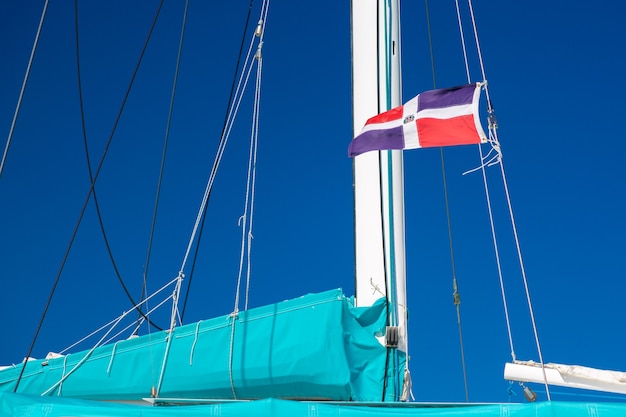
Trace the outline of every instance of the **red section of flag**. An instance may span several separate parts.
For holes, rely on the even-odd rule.
[[[435,147],[461,145],[478,144],[482,141],[476,129],[474,117],[470,115],[455,117],[446,119],[426,118],[421,118],[416,120],[420,147]]]
[[[403,115],[403,106],[399,106],[390,110],[375,116],[369,119],[366,124],[379,123],[383,123],[396,120],[401,119]]]

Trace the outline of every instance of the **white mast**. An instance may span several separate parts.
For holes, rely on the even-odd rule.
[[[356,301],[358,306],[369,306],[382,297],[387,297],[390,303],[390,325],[397,326],[399,335],[398,349],[407,352],[406,323],[406,276],[405,269],[403,160],[402,151],[367,152],[354,158],[355,240]],[[352,0],[352,56],[353,112],[354,132],[359,133],[368,118],[401,104],[400,38],[399,17],[399,0]]]

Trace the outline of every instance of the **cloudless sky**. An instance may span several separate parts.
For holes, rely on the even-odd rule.
[[[626,371],[623,296],[626,291],[624,264],[626,225],[626,135],[623,131],[626,63],[624,50],[626,5],[616,0],[581,2],[527,0],[523,2],[475,2],[475,12],[490,91],[497,115],[505,166],[543,354],[546,361]],[[252,307],[338,287],[353,295],[352,163],[346,152],[351,136],[350,3],[325,0],[307,3],[275,1],[271,4],[263,51],[264,62],[250,302]],[[77,88],[73,2],[51,2],[0,185],[0,283],[2,287],[0,365],[19,362],[26,354],[89,188]],[[249,1],[191,2],[148,279],[149,290],[155,290],[178,273],[217,147]],[[116,131],[96,187],[107,232],[117,265],[134,298],[140,295],[184,2],[166,2]],[[411,366],[415,399],[422,401],[464,401],[464,396],[439,149],[405,152],[407,261]],[[461,307],[470,399],[474,401],[523,401],[520,388],[514,385],[515,396],[510,398],[502,367],[511,357],[481,175],[461,173],[480,165],[474,146],[445,149],[454,251],[462,301]],[[79,2],[80,51],[87,136],[93,166],[100,160],[158,2]],[[184,322],[231,313],[233,308],[241,232],[236,223],[243,210],[251,104],[248,94],[216,180]],[[35,358],[62,349],[131,307],[113,273],[91,201],[33,352]],[[44,1],[0,2],[0,144],[4,149]],[[488,169],[517,359],[538,360],[498,166]],[[403,93],[405,100],[433,87],[424,2],[402,2]],[[438,88],[467,83],[453,0],[429,2]],[[475,48],[469,47],[472,81],[481,79]],[[554,387],[553,399],[572,399],[572,392]],[[470,29],[466,2],[460,1],[465,29]],[[252,20],[257,21],[259,4],[255,4]],[[585,400],[616,399],[589,395]]]

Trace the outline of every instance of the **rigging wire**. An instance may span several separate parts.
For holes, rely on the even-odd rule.
[[[498,154],[496,159],[499,164],[505,192],[516,248],[528,306],[537,350],[544,379],[544,384],[548,401],[550,401],[551,397],[549,388],[535,319],[524,265],[515,221],[507,182],[502,159],[497,131],[497,123],[488,88],[485,69],[477,31],[477,27],[473,9],[472,0],[468,0],[468,6],[471,18],[474,36],[486,97],[488,110],[489,136],[489,140]],[[485,171],[485,167],[489,162],[485,163],[482,153],[482,148],[479,146],[480,155],[482,164],[483,178],[486,192],[495,251],[502,294],[504,305],[512,357],[514,362],[516,360],[514,351],[511,331],[500,263],[491,209]],[[460,26],[467,72],[469,81],[469,67],[467,63],[467,55],[463,35],[462,27]],[[459,25],[460,23],[460,13],[459,15]]]
[[[481,165],[480,167],[470,171],[481,169],[487,205],[493,244],[496,261],[503,304],[511,354],[514,362],[516,358],[513,340],[507,299],[504,284],[503,274],[498,246],[492,207],[488,183],[486,174],[485,165],[489,166],[489,162],[484,162],[495,148],[494,146],[485,157],[483,154],[482,148],[479,144],[478,148]],[[457,16],[467,78],[467,82],[471,84],[471,78],[467,51],[459,4],[458,0],[455,0],[456,6]],[[497,152],[496,160],[499,162],[501,153]],[[490,137],[493,131],[490,127],[489,131]],[[483,81],[486,79],[483,75]]]
[[[79,345],[93,336],[97,334],[101,331],[110,326],[118,320],[118,318],[116,318],[103,325],[89,334],[60,351],[59,354],[64,354],[75,347]],[[145,304],[147,300],[149,300],[157,296],[157,295],[176,282],[177,278],[172,280],[164,285],[158,290],[151,294],[147,299],[142,301],[142,304]],[[150,309],[150,312],[158,309],[158,307],[162,305],[171,298],[171,295],[159,302],[157,306]],[[131,309],[128,312],[124,313],[124,316],[136,309],[136,305],[133,305]],[[132,324],[121,330],[120,334],[132,326]],[[112,337],[119,336],[118,334]],[[110,341],[106,341],[105,344],[109,342]]]
[[[69,372],[63,372],[62,377],[53,385],[41,394],[43,396],[47,395],[57,387],[60,387],[63,382],[73,373],[88,360],[91,355],[98,347],[110,342],[115,336],[111,336],[108,340],[109,335],[124,318],[135,310],[133,308],[127,311],[126,311],[117,318],[110,322],[110,327],[100,339],[96,343],[92,348],[88,350],[74,366]],[[178,281],[175,279],[166,284],[149,298],[155,296],[163,290]],[[160,306],[173,297],[170,295],[163,300],[159,305]]]
[[[252,203],[250,200],[250,195],[253,191],[252,187],[253,161],[256,162],[256,146],[257,138],[255,134],[255,130],[258,114],[257,116],[258,105],[257,100],[260,93],[259,79],[257,77],[255,96],[252,133],[250,143],[248,167],[246,191],[244,206],[244,212],[239,221],[242,230],[241,243],[240,258],[233,313],[238,313],[239,309],[241,278],[243,271],[244,259],[246,247],[246,233],[250,239],[251,233],[251,225],[248,224],[248,212],[251,208]],[[260,71],[261,61],[259,57],[257,69],[257,76],[260,77]],[[257,52],[260,52],[261,44]],[[251,65],[250,71],[253,69]],[[248,76],[251,74],[248,71]]]
[[[252,136],[254,141],[253,145],[254,149],[254,154],[252,164],[252,176],[250,188],[251,190],[250,211],[250,215],[247,238],[247,259],[246,286],[244,310],[248,310],[251,273],[251,247],[253,236],[252,232],[255,196],[256,184],[256,167],[258,147],[259,121],[261,92],[262,66],[262,48],[269,7],[269,0],[264,2],[265,12],[257,28],[257,32],[255,32],[260,39],[257,51],[257,73],[255,93],[255,99],[253,120],[253,129]]]
[[[147,297],[147,280],[153,241],[156,224],[158,209],[159,204],[166,157],[175,98],[183,45],[189,5],[189,0],[186,0],[181,29],[177,57],[169,106],[168,115],[164,137],[164,141],[156,193],[147,250],[145,264],[144,262],[143,280],[141,298]],[[179,289],[180,285],[176,287]],[[181,275],[178,276],[182,279]]]
[[[247,15],[244,26],[238,55],[228,100],[219,143],[218,146],[218,153],[222,146],[225,136],[235,95],[240,65],[245,45],[247,31],[254,2],[254,0],[250,0]],[[194,276],[195,268],[198,257],[199,249],[203,234],[204,227],[206,219],[207,208],[206,204],[203,209],[201,223],[199,229],[198,237],[192,260],[191,272],[190,271],[181,314],[181,323],[184,318],[192,282]],[[212,177],[217,168],[214,161],[211,173]],[[207,200],[210,196],[210,189],[207,198]]]
[[[83,136],[83,140],[90,183],[94,181],[88,144],[84,105],[82,86],[82,74],[80,62],[78,5],[78,0],[75,0],[75,44],[76,54],[77,74],[78,92],[81,122]],[[137,305],[124,282],[116,262],[115,261],[107,234],[105,229],[95,186],[93,187],[93,199],[96,212],[105,245],[113,268],[116,276],[121,286],[127,297],[133,306]],[[140,307],[137,307],[138,315],[149,322],[153,326],[159,330],[163,329],[157,325],[144,315]]]
[[[467,371],[465,358],[460,306],[461,302],[460,295],[458,291],[458,286],[454,255],[453,240],[451,222],[451,217],[449,205],[449,196],[447,186],[444,151],[443,147],[440,147],[440,154],[444,196],[446,213],[449,244],[453,283],[453,301],[456,309],[457,319],[457,324],[459,335],[460,351],[463,375],[463,379],[465,391],[465,400],[469,403],[469,392],[467,380]],[[425,1],[427,25],[430,53],[433,82],[433,88],[437,89],[434,52],[430,19],[430,13],[428,0]]]
[[[208,203],[208,199],[210,195],[216,177],[217,171],[221,162],[227,143],[230,138],[230,134],[243,97],[243,92],[247,86],[252,66],[248,66],[250,59],[252,48],[255,42],[251,42],[248,51],[241,75],[235,92],[236,100],[232,103],[228,117],[228,121],[226,129],[221,138],[210,176],[207,182],[201,204],[194,225],[183,260],[181,264],[180,271],[184,271],[185,266],[188,259],[200,224],[201,218]]]
[[[141,297],[142,299],[147,296],[147,280],[155,228],[159,204],[166,157],[175,98],[185,32],[189,5],[189,0],[185,0],[185,5],[178,48],[177,57],[168,112],[165,134],[156,192],[153,213],[144,266]],[[176,324],[176,319],[178,311],[178,302],[183,275],[180,271],[176,279],[176,285],[172,297],[170,323],[170,332],[167,336],[167,344],[158,381],[156,387],[152,385],[151,392],[154,397],[157,397],[161,389],[162,380],[169,351],[172,339],[172,331]],[[153,352],[151,347],[150,351],[152,368],[152,381],[154,381],[154,365],[152,359]],[[142,318],[138,317],[137,326],[137,331],[140,327]],[[147,300],[146,301],[146,309],[149,308]],[[150,326],[148,326],[148,334],[150,334]]]
[[[124,108],[129,96],[145,52],[164,2],[164,0],[161,0],[157,9],[134,71],[117,115],[111,132],[95,173],[72,234],[59,268],[43,312],[30,345],[26,358],[30,357],[54,295],[74,241],[77,235],[79,227],[86,211],[87,206],[102,168],[113,138],[120,120]],[[21,369],[14,388],[16,393],[23,376],[26,366],[25,362]]]
[[[258,128],[260,104],[260,94],[262,66],[262,53],[263,39],[269,6],[269,0],[264,0],[261,8],[260,19],[254,32],[250,46],[254,45],[254,41],[257,36],[259,41],[254,58],[248,69],[244,86],[246,86],[255,60],[257,64],[256,78],[254,99],[252,128],[250,142],[246,194],[244,206],[244,213],[240,219],[242,230],[242,236],[239,271],[238,273],[234,308],[229,317],[231,321],[231,330],[229,346],[229,380],[233,399],[238,399],[233,376],[233,365],[236,324],[238,319],[241,279],[243,270],[244,252],[247,248],[247,258],[246,262],[247,270],[245,307],[247,311],[250,280],[251,264],[252,217],[254,210],[254,197],[256,178],[256,166],[258,143]],[[242,77],[248,62],[249,55],[242,71]],[[236,113],[230,119],[231,128],[235,117]],[[242,98],[244,87],[238,101]],[[248,211],[251,215],[248,221]]]
[[[216,177],[217,170],[221,162],[223,156],[237,115],[246,89],[248,84],[253,66],[251,62],[254,58],[251,58],[256,34],[253,34],[235,92],[235,98],[231,105],[227,118],[226,128],[223,132],[218,148],[210,176],[207,182],[202,200],[181,266],[180,273],[184,270],[188,258],[202,219],[205,215],[209,197]]]
[[[23,97],[35,54],[37,48],[40,35],[47,11],[49,0],[46,0],[44,6],[34,42],[31,52],[25,75],[12,121],[6,144],[0,164],[0,178],[1,178],[7,156],[12,139],[17,118],[20,110]]]

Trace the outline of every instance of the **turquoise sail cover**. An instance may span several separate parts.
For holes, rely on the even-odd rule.
[[[150,396],[154,386],[160,398],[256,399],[271,398],[346,401],[377,401],[397,399],[401,393],[406,359],[405,353],[381,345],[376,336],[384,335],[386,320],[386,302],[381,300],[371,307],[355,307],[352,300],[338,289],[317,294],[311,294],[295,299],[174,328],[172,332],[164,331],[120,341],[93,349],[46,360],[28,361],[18,388],[18,394],[67,397],[96,400],[139,400]],[[13,392],[22,367],[19,365],[0,371],[0,392]]]
[[[33,396],[20,394],[0,393],[0,414],[4,417],[20,416],[39,417],[83,416],[98,417],[189,417],[200,416],[223,417],[370,417],[401,417],[405,416],[440,417],[595,417],[623,417],[626,413],[626,405],[617,403],[588,403],[546,402],[522,404],[500,404],[468,405],[397,403],[389,406],[375,405],[329,404],[268,399],[244,402],[199,405],[154,407],[111,403],[63,398]]]

